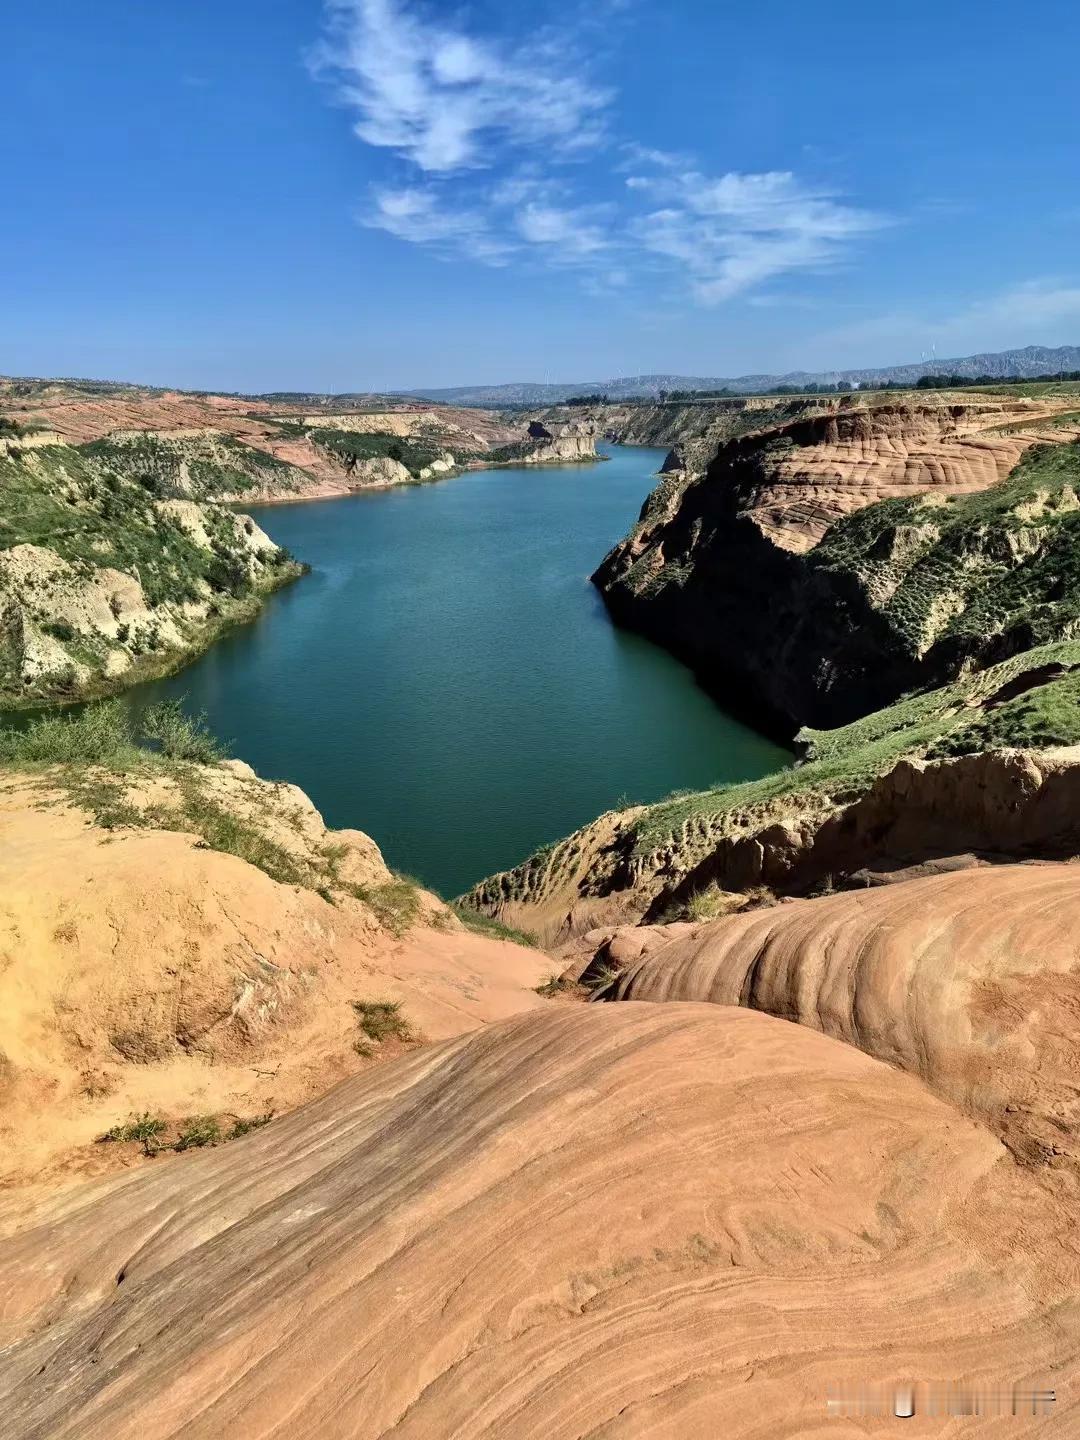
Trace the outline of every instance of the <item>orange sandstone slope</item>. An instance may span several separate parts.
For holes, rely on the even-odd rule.
[[[377,1437],[484,1440],[865,1436],[867,1421],[825,1418],[829,1387],[917,1379],[1052,1384],[1060,1397],[1049,1418],[907,1421],[911,1435],[1074,1436],[1080,1426],[1080,1287],[1064,1215],[991,1133],[931,1096],[920,1083],[833,1039],[758,1013],[711,1005],[563,1006],[506,1020],[356,1077],[258,1134],[9,1213],[0,1252],[3,1432],[27,1440],[271,1440],[373,1440]]]
[[[929,1087],[999,1135],[1016,1155],[1080,1195],[1080,1148],[1076,1139],[1080,1110],[1080,952],[1080,863],[991,865],[787,903],[699,925],[674,927],[667,944],[663,927],[618,932],[627,942],[639,937],[641,958],[629,962],[606,993],[615,1000],[702,1001],[751,1007],[836,1037],[922,1079]]]
[[[439,1040],[545,1002],[533,992],[552,967],[540,952],[472,934],[436,899],[394,880],[373,842],[357,831],[328,831],[308,798],[294,787],[260,781],[245,765],[231,763],[193,768],[178,782],[160,776],[109,800],[122,818],[118,828],[102,829],[57,778],[8,775],[0,788],[0,1185],[72,1179],[110,1167],[147,1164],[137,1144],[95,1144],[106,1130],[146,1112],[167,1122],[172,1132],[190,1115],[215,1116],[226,1133],[233,1123],[290,1109],[403,1046],[400,1038],[367,1045],[354,1003],[397,1002],[402,1022],[416,1040]],[[219,828],[237,825],[252,854],[268,853],[278,879],[238,856],[207,847],[185,813],[185,789]],[[139,828],[137,816],[150,805],[153,828]]]

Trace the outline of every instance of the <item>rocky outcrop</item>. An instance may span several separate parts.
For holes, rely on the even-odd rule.
[[[381,456],[358,461],[351,465],[346,465],[346,472],[354,486],[366,488],[412,483],[413,476],[404,464],[390,456]]]
[[[1066,544],[1068,497],[1080,483],[1080,459],[1072,423],[1014,430],[1008,409],[900,404],[802,420],[726,443],[701,477],[685,466],[669,471],[646,503],[638,526],[603,562],[594,577],[614,617],[665,645],[689,663],[723,702],[783,735],[803,724],[836,725],[881,706],[919,685],[943,684],[968,663],[993,663],[1027,647],[1073,634],[1076,607],[1068,603],[1040,612],[1011,576],[1033,556]],[[983,514],[981,496],[990,487],[1001,502]],[[1046,441],[1016,470],[1017,460],[1039,438]],[[1051,562],[1043,565],[1046,599],[1051,598]],[[1011,491],[1000,482],[1012,470]]]
[[[702,474],[720,446],[739,436],[769,429],[801,417],[835,412],[841,403],[836,397],[802,397],[783,399],[768,397],[725,398],[692,402],[670,401],[605,406],[600,415],[605,440],[621,444],[670,447],[679,451],[684,463],[671,467],[684,469],[693,474]]]
[[[1075,1078],[1080,1066],[1080,972],[1074,938],[1080,918],[1080,864],[991,865],[779,906],[699,925],[626,965],[604,995],[612,1000],[691,1000],[751,1007],[830,1035],[922,1079],[932,1090],[999,1136],[1016,1156],[1070,1182],[1080,1177],[1080,1147],[1076,1142],[1080,1103]]]
[[[826,1407],[837,1386],[864,1387],[891,1409],[894,1386],[941,1377],[996,1391],[1028,1376],[1055,1384],[1061,1435],[1077,1422],[1079,1287],[1063,1211],[987,1129],[964,1119],[915,1080],[841,1043],[761,1014],[715,1005],[560,1006],[505,1021],[346,1082],[321,1100],[223,1148],[144,1166],[140,1173],[9,1213],[0,1252],[5,1358],[0,1389],[8,1428],[28,1440],[69,1433],[87,1440],[281,1434],[356,1438],[485,1435],[497,1440],[714,1435],[740,1440],[847,1426]],[[1002,1420],[1015,1435],[1050,1433],[1032,1418]]]
[[[329,831],[306,795],[291,785],[267,783],[239,764],[149,763],[145,767],[0,774],[0,1073],[0,1183],[63,1181],[142,1160],[137,1144],[95,1144],[113,1126],[150,1113],[173,1129],[188,1116],[215,1116],[224,1135],[234,1122],[288,1110],[347,1076],[403,1049],[399,1041],[366,1045],[353,1002],[394,1003],[412,1036],[434,1041],[543,1003],[533,990],[552,967],[538,952],[468,933],[439,900],[393,878],[374,843],[359,831]]]
[[[528,442],[521,455],[519,464],[559,463],[598,460],[595,444],[598,432],[596,424],[591,418],[582,417],[561,421],[533,419],[528,426]]]

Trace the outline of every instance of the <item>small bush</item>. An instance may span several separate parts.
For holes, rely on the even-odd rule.
[[[167,1127],[165,1120],[148,1112],[132,1117],[128,1122],[114,1126],[101,1138],[105,1142],[142,1142],[145,1155],[155,1154],[161,1147],[160,1139]]]
[[[575,982],[564,976],[554,972],[545,982],[535,987],[535,993],[546,998],[552,998],[575,988]]]
[[[357,1015],[359,1027],[368,1040],[380,1043],[389,1038],[395,1038],[407,1043],[415,1038],[410,1026],[400,1011],[400,1002],[382,1001],[352,1001],[353,1008]]]
[[[51,715],[33,720],[24,730],[0,729],[0,761],[18,764],[109,764],[124,768],[140,758],[128,717],[117,702],[110,702],[87,708],[77,715]]]
[[[163,754],[170,758],[207,764],[214,763],[224,757],[225,749],[207,727],[205,711],[191,718],[185,714],[179,701],[170,699],[150,706],[143,715],[140,729],[142,737],[157,744]]]
[[[417,920],[420,910],[420,901],[416,886],[411,881],[399,877],[389,882],[375,886],[347,885],[343,887],[348,893],[368,906],[375,914],[379,922],[396,936],[404,935]]]
[[[701,922],[723,917],[745,908],[748,898],[741,894],[724,891],[713,883],[704,889],[693,893],[686,905],[686,915],[692,921]]]
[[[219,1143],[222,1137],[219,1121],[212,1116],[203,1115],[190,1117],[184,1121],[173,1147],[178,1153],[191,1148],[198,1148]]]
[[[240,1137],[264,1126],[272,1120],[274,1112],[271,1110],[259,1116],[236,1119],[230,1130],[227,1138],[231,1140]]]

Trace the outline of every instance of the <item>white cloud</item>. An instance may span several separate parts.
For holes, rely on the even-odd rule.
[[[355,134],[368,145],[395,152],[415,178],[374,190],[360,222],[416,244],[497,266],[515,260],[577,269],[581,279],[609,286],[672,268],[703,303],[720,303],[791,271],[816,271],[837,263],[854,242],[889,222],[881,216],[842,202],[833,191],[808,185],[788,171],[705,176],[685,156],[632,141],[605,146],[603,174],[589,173],[590,194],[581,167],[563,162],[600,142],[609,94],[591,82],[579,55],[582,27],[568,19],[559,35],[533,27],[518,42],[469,32],[460,20],[443,20],[421,0],[326,0],[327,35],[313,62],[317,72],[335,78],[339,99],[355,113]],[[615,181],[619,201],[596,204],[593,196],[609,191]]]
[[[634,229],[643,247],[682,266],[689,274],[696,296],[705,303],[718,303],[787,272],[823,269],[838,262],[852,242],[890,223],[886,216],[840,203],[831,192],[806,186],[790,172],[729,173],[714,179],[690,170],[677,175],[629,176],[626,187],[670,202],[636,221]]]
[[[520,235],[532,245],[550,247],[555,260],[569,261],[591,256],[609,247],[609,241],[595,220],[599,213],[595,207],[582,207],[574,209],[562,209],[550,204],[533,201],[520,208],[516,215],[516,227]]]
[[[392,149],[429,173],[445,174],[487,166],[502,146],[568,151],[596,143],[601,133],[600,116],[610,96],[585,81],[571,56],[536,34],[519,50],[424,19],[400,0],[329,0],[330,32],[312,59],[317,73],[336,75],[341,100],[356,112],[355,132],[367,144]]]
[[[973,302],[963,311],[949,319],[943,329],[952,331],[965,330],[973,326],[1021,328],[1025,334],[1052,332],[1057,339],[1038,343],[1075,343],[1077,323],[1080,319],[1080,287],[1061,284],[1057,281],[1043,279],[1024,282],[988,298]],[[1059,338],[1066,334],[1073,338],[1065,340]]]
[[[625,170],[632,164],[648,166],[661,169],[677,170],[689,167],[693,161],[686,155],[641,145],[636,142],[626,142],[621,147],[624,157],[617,168]]]
[[[400,189],[376,188],[373,192],[371,207],[358,218],[365,226],[384,230],[402,240],[433,246],[448,254],[463,254],[487,264],[504,265],[515,248],[510,242],[493,233],[484,212],[473,209],[447,209],[441,203],[441,197],[431,188],[405,187]]]

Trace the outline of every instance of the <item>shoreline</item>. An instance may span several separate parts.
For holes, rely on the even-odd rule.
[[[31,716],[116,698],[136,689],[142,684],[159,680],[176,673],[205,655],[220,638],[229,631],[251,623],[259,617],[267,599],[312,572],[307,562],[292,561],[274,581],[238,602],[231,613],[204,622],[195,633],[190,648],[165,652],[160,657],[140,655],[126,671],[110,679],[98,677],[79,695],[20,701],[16,698],[0,695],[0,724],[6,716]]]
[[[344,499],[373,493],[422,487],[459,477],[465,473],[502,469],[542,469],[596,464],[608,461],[611,457],[599,454],[586,456],[527,462],[522,460],[483,462],[471,462],[423,479],[417,477],[407,481],[380,481],[352,487],[320,489],[302,494],[290,493],[272,497],[247,498],[239,496],[216,502],[243,509],[285,504],[301,504],[310,501]]]

